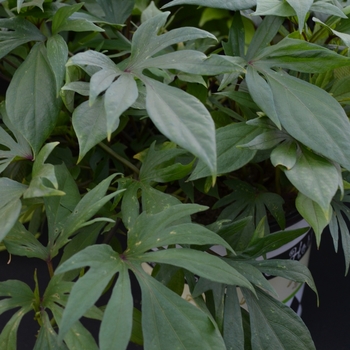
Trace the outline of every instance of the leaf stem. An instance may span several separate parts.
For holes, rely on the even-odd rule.
[[[102,142],[101,141],[98,145],[109,154],[114,158],[118,160],[126,166],[133,171],[138,175],[140,172],[140,170],[134,165],[129,161],[123,157],[118,154],[105,144]]]

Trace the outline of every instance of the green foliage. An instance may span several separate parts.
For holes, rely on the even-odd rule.
[[[285,230],[288,213],[295,211],[312,227],[319,245],[325,228],[328,224],[336,251],[341,237],[347,272],[350,265],[349,203],[350,139],[349,104],[349,9],[334,1],[258,0],[192,0],[152,1],[147,0],[31,1],[0,1],[0,80],[10,84],[0,96],[0,226],[0,248],[15,256],[40,259],[47,265],[50,282],[39,291],[41,277],[34,272],[35,290],[16,278],[0,282],[0,314],[14,310],[6,325],[0,332],[0,348],[16,349],[19,326],[25,314],[31,313],[40,329],[33,349],[126,349],[131,341],[150,349],[315,349],[310,334],[300,317],[276,299],[276,292],[263,274],[269,274],[307,284],[318,294],[309,270],[297,261],[264,259],[267,254],[304,234],[306,229],[273,232],[273,223]],[[134,307],[132,274],[141,289],[141,309]],[[100,323],[98,336],[84,325],[83,318],[90,318]],[[242,308],[242,294],[249,309]],[[223,256],[216,253],[217,246],[223,249]]]

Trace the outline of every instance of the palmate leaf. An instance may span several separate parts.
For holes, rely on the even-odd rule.
[[[210,245],[218,244],[222,245],[233,252],[231,247],[218,235],[202,226],[190,223],[178,224],[178,220],[205,209],[206,207],[193,204],[180,204],[173,205],[156,214],[150,214],[143,212],[135,221],[134,225],[130,228],[128,236],[128,254],[135,256],[153,248],[173,244],[196,244],[201,245],[212,244]]]
[[[72,289],[64,312],[62,316],[61,326],[59,334],[62,340],[71,327],[77,321],[94,305],[113,276],[118,272],[125,268],[123,263],[118,253],[114,252],[110,246],[106,245],[94,245],[82,250],[66,261],[56,269],[55,274],[60,274],[72,270],[89,266],[90,268],[83,277],[80,278],[74,285]],[[113,327],[113,323],[108,324]]]
[[[239,10],[249,9],[255,6],[257,2],[256,0],[173,0],[161,8],[165,8],[173,6],[186,4],[191,5],[197,5],[215,8],[227,9],[228,10],[234,10],[232,11]]]
[[[301,349],[314,350],[316,349],[310,334],[307,328],[299,316],[296,315],[293,310],[261,290],[257,289],[258,298],[252,295],[251,292],[243,289],[242,291],[248,306],[250,319],[250,323],[252,331],[252,336],[251,340],[253,349],[273,349],[288,350]]]
[[[18,327],[24,315],[32,309],[32,304],[34,300],[34,294],[26,283],[16,280],[9,280],[4,282],[0,282],[0,297],[2,298],[0,301],[0,315],[6,311],[11,309],[21,307],[10,319],[2,330],[0,336],[0,347],[4,349],[15,350],[17,349],[17,333]]]
[[[11,51],[17,47],[25,43],[32,41],[44,41],[46,38],[35,25],[25,19],[21,17],[14,17],[10,18],[4,18],[0,19],[0,43],[1,41],[0,49],[0,59],[6,55]]]
[[[159,30],[165,25],[166,20],[170,13],[171,12],[165,12],[149,19],[145,22],[136,30],[132,41],[130,61],[127,63],[126,71],[135,71],[139,65],[143,66],[145,60],[166,48],[180,42],[198,39],[210,38],[216,41],[216,37],[210,33],[193,27],[181,28],[174,29],[162,35],[158,35]]]
[[[92,334],[78,321],[72,326],[64,337],[64,341],[67,345],[69,350],[70,349],[98,350],[98,347]],[[57,305],[58,304],[53,304],[50,309],[52,312],[53,316],[59,327],[61,326],[62,316],[64,309]]]
[[[45,310],[40,310],[40,314],[42,322],[42,325],[39,332],[38,337],[33,350],[39,350],[43,349],[52,350],[69,350],[65,343],[62,342],[53,328],[50,322],[49,316]]]
[[[41,147],[55,126],[61,106],[61,99],[57,98],[56,89],[56,84],[51,84],[56,79],[49,62],[46,48],[43,43],[34,45],[26,59],[16,71],[7,91],[6,100],[6,108],[9,120],[30,144],[36,156]]]
[[[112,180],[116,175],[115,173],[104,180],[84,196],[74,208],[72,212],[60,222],[58,223],[56,228],[58,237],[55,242],[51,242],[52,246],[51,256],[56,256],[60,248],[68,242],[68,238],[81,227],[86,226],[98,221],[102,221],[115,222],[109,218],[99,218],[92,220],[90,220],[93,215],[109,201],[114,197],[120,193],[120,190],[107,195],[105,195]]]
[[[111,23],[118,24],[123,24],[129,16],[130,16],[135,4],[135,0],[97,0],[97,2],[102,8],[105,14],[105,19]]]
[[[137,268],[136,276],[142,291],[142,322],[144,342],[145,349],[159,350],[170,349],[207,350],[222,350],[226,348],[217,326],[210,319],[207,314],[183,299],[150,276],[145,273],[141,268]]]

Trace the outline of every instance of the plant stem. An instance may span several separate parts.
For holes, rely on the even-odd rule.
[[[54,273],[52,264],[52,260],[48,260],[47,263],[49,274],[51,279],[53,277]]]
[[[138,168],[126,159],[119,155],[109,147],[103,143],[101,141],[98,145],[109,154],[114,158],[118,160],[134,172],[134,173],[139,174],[140,172]]]

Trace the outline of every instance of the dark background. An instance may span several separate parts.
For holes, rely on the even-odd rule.
[[[328,230],[323,233],[320,249],[318,251],[315,242],[313,242],[309,266],[319,293],[320,301],[320,306],[317,307],[315,294],[310,288],[306,287],[303,299],[303,311],[302,318],[309,329],[314,340],[317,350],[350,350],[350,276],[345,276],[345,263],[342,248],[339,249],[338,253],[335,253],[332,240]]]
[[[350,276],[345,277],[345,264],[341,247],[338,254],[334,252],[333,244],[328,231],[323,233],[320,251],[316,249],[315,241],[313,242],[309,267],[313,275],[320,297],[320,306],[317,307],[315,294],[310,288],[306,287],[303,299],[303,313],[302,317],[309,329],[314,340],[317,350],[350,350]],[[46,264],[38,259],[30,259],[13,256],[10,264],[7,264],[8,256],[7,252],[0,252],[0,281],[16,278],[26,282],[33,288],[34,284],[33,278],[34,268],[38,269],[39,280],[42,285],[42,293],[48,280]],[[18,350],[32,350],[37,330],[36,322],[33,322],[33,313],[26,315],[19,330]],[[11,313],[7,312],[0,316],[0,331],[4,327]],[[86,324],[90,329],[95,328],[97,334],[98,325],[93,323]],[[138,346],[130,345],[129,350],[142,349]],[[138,293],[136,289],[136,298]]]

